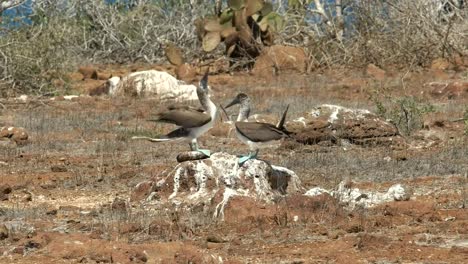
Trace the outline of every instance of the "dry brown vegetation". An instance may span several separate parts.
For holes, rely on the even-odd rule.
[[[70,89],[68,72],[80,65],[91,63],[160,63],[165,60],[164,49],[168,44],[180,47],[185,60],[190,63],[202,62],[206,66],[222,59],[223,44],[212,53],[202,52],[202,45],[196,35],[195,19],[212,14],[213,6],[205,1],[186,3],[182,1],[166,1],[158,4],[147,1],[133,1],[109,5],[101,1],[94,2],[75,0],[65,4],[54,1],[42,0],[36,2],[26,19],[15,23],[20,27],[13,27],[8,17],[4,17],[0,29],[2,36],[0,40],[0,91],[3,96],[24,93],[32,93],[42,95],[74,93]],[[306,48],[308,56],[308,69],[339,66],[358,67],[372,63],[380,67],[395,67],[412,70],[429,65],[435,58],[444,58],[459,68],[466,53],[467,41],[466,8],[453,6],[448,11],[426,1],[397,1],[392,3],[385,1],[370,2],[366,1],[342,1],[341,10],[342,17],[335,17],[331,15],[335,10],[334,2],[315,0],[313,5],[287,9],[287,1],[281,1],[274,9],[281,13],[284,20],[284,27],[276,33],[275,43]],[[241,58],[250,62],[252,58]],[[31,21],[23,25],[21,21]]]

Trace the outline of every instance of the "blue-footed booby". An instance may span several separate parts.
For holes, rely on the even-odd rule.
[[[250,112],[250,98],[244,93],[239,93],[232,102],[228,104],[225,108],[227,108],[240,103],[239,114],[234,125],[237,137],[243,142],[249,146],[249,154],[239,158],[239,163],[241,164],[250,159],[256,158],[260,148],[271,147],[277,144],[279,144],[282,139],[289,137],[287,132],[284,127],[285,120],[289,106],[287,106],[279,122],[276,126],[272,124],[260,122],[249,122],[248,119]]]
[[[166,111],[161,112],[153,119],[148,120],[151,121],[175,124],[179,127],[166,135],[158,138],[138,137],[133,137],[133,139],[146,139],[155,142],[160,142],[182,140],[190,140],[190,147],[192,151],[198,151],[210,157],[210,151],[205,149],[199,149],[197,138],[212,128],[215,122],[217,112],[217,108],[210,98],[208,83],[208,70],[201,80],[197,89],[197,95],[203,110],[188,106],[169,106]]]

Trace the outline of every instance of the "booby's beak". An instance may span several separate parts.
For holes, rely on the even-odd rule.
[[[240,103],[240,101],[238,97],[237,97],[227,105],[225,107],[226,109],[232,106]]]
[[[208,84],[208,80],[209,68],[208,68],[205,73],[203,77],[200,81],[200,87],[204,89],[203,90],[207,91],[209,89]]]

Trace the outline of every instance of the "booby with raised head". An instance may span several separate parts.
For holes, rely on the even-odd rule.
[[[289,106],[289,104],[285,110],[279,122],[276,126],[272,124],[261,122],[249,122],[248,119],[250,112],[250,98],[244,93],[239,93],[232,102],[228,104],[225,108],[227,108],[240,103],[239,114],[234,125],[237,137],[243,142],[249,146],[249,154],[239,158],[240,165],[250,159],[256,158],[260,148],[271,147],[280,143],[282,139],[289,137],[287,132],[284,127],[285,120]]]
[[[190,140],[190,147],[192,151],[198,151],[210,157],[210,151],[206,149],[200,149],[198,145],[197,138],[212,128],[215,122],[217,111],[216,105],[210,100],[210,93],[208,85],[208,70],[201,80],[197,89],[197,95],[203,110],[188,106],[170,106],[164,111],[157,114],[156,118],[149,120],[150,121],[169,123],[177,125],[179,127],[166,135],[158,138],[138,137],[133,137],[133,139],[146,139],[155,142],[159,142],[183,140]]]

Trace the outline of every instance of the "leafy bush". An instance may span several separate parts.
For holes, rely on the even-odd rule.
[[[190,0],[155,1],[147,0],[131,1],[125,0],[103,1],[72,0],[68,1],[36,0],[25,20],[14,21],[15,28],[0,22],[0,97],[19,93],[46,94],[68,92],[67,73],[78,65],[92,63],[160,63],[165,60],[164,49],[171,43],[180,48],[186,60],[217,58],[223,56],[222,48],[208,54],[201,52],[203,45],[196,35],[195,18],[213,14],[212,9],[223,1],[210,1]],[[305,47],[308,51],[312,66],[329,66],[338,65],[359,66],[373,63],[379,66],[394,65],[409,68],[428,65],[433,59],[441,57],[455,59],[467,53],[467,39],[468,25],[466,21],[468,9],[453,7],[450,12],[435,8],[433,1],[418,0],[414,1],[355,1],[341,0],[327,1],[323,0],[291,1],[274,1],[271,14],[279,14],[286,19],[282,30],[267,38],[268,44],[281,44]],[[244,1],[232,0],[231,4],[236,2],[253,3],[264,2],[255,0]]]
[[[451,5],[449,9],[439,5],[444,1],[428,1],[424,0],[408,1],[403,0],[395,1],[378,0],[374,1],[319,0],[309,1],[301,1],[313,4],[305,5],[292,5],[292,10],[287,11],[286,28],[280,35],[284,43],[308,47],[312,63],[321,66],[343,65],[360,66],[371,63],[381,66],[391,65],[406,68],[412,68],[420,66],[427,66],[433,59],[442,57],[452,59],[467,54],[467,41],[468,23],[465,22],[468,16],[468,9],[462,6],[458,7]],[[295,3],[299,1],[289,1]]]
[[[377,114],[391,121],[403,135],[410,135],[423,127],[423,119],[424,115],[435,111],[435,106],[431,104],[419,101],[417,98],[408,96],[399,98],[393,98],[389,96],[385,96],[383,99],[376,96],[372,97],[377,109]]]
[[[9,95],[13,93],[26,93],[45,94],[57,91],[53,83],[61,83],[62,88],[67,89],[66,83],[68,82],[66,73],[70,71],[77,61],[73,61],[79,55],[75,47],[80,38],[80,26],[73,21],[65,21],[59,18],[51,18],[39,26],[24,26],[17,30],[11,31],[8,36],[0,39],[4,61],[0,63],[0,74],[4,77],[3,82],[0,82],[0,92],[2,96]]]
[[[68,92],[68,73],[81,64],[96,63],[133,63],[138,62],[159,63],[164,60],[164,46],[168,43],[174,42],[183,49],[186,58],[191,59],[198,55],[199,42],[195,34],[194,20],[197,14],[205,14],[207,7],[204,3],[194,8],[182,1],[167,1],[153,3],[144,1],[140,4],[135,6],[121,5],[119,0],[114,4],[107,4],[103,1],[72,0],[67,2],[59,1],[39,1],[33,6],[32,13],[22,21],[23,25],[13,28],[6,24],[0,24],[0,77],[0,97],[23,93],[43,95]]]

